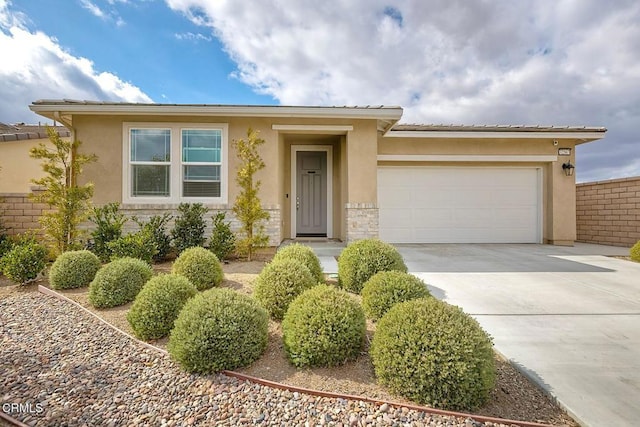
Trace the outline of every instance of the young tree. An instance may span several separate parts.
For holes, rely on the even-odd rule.
[[[30,150],[30,157],[37,159],[43,159],[42,168],[46,174],[43,178],[31,181],[37,185],[43,187],[43,191],[32,194],[30,198],[36,202],[48,204],[53,210],[43,213],[39,220],[47,237],[52,241],[54,252],[58,254],[77,247],[78,243],[78,225],[87,219],[93,192],[93,183],[88,183],[79,187],[77,181],[82,171],[82,166],[88,163],[96,161],[97,157],[92,154],[87,155],[78,153],[81,141],[66,141],[62,139],[54,128],[47,127],[47,133],[53,149],[49,148],[42,143]]]
[[[265,233],[263,221],[269,220],[269,213],[263,209],[258,194],[261,184],[260,180],[254,181],[254,175],[266,166],[258,152],[258,147],[266,142],[258,137],[258,132],[250,128],[247,132],[247,139],[233,140],[233,145],[237,152],[237,156],[241,163],[238,169],[236,180],[241,190],[236,200],[232,210],[241,224],[241,230],[242,238],[238,241],[236,246],[239,253],[246,256],[250,262],[256,248],[267,246],[268,237]]]

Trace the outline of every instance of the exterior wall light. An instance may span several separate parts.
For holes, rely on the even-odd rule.
[[[562,164],[562,168],[566,176],[572,176],[574,173],[575,167],[570,161],[566,163],[564,163]]]

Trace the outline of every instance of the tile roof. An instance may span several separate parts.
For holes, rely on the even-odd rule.
[[[397,124],[390,130],[391,134],[395,131],[434,131],[491,132],[511,132],[515,131],[520,132],[606,132],[607,128],[603,127],[569,126],[537,125],[472,125],[450,124]]]
[[[40,124],[24,124],[22,123],[11,125],[0,123],[0,142],[16,141],[20,140],[39,139],[44,139],[48,138],[46,127]],[[70,137],[70,131],[63,126],[54,126],[59,136],[64,137]]]

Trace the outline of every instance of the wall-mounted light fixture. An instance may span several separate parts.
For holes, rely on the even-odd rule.
[[[570,161],[566,163],[564,163],[562,164],[562,168],[566,176],[572,176],[574,173],[575,167]]]

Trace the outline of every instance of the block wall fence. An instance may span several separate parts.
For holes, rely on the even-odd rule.
[[[625,247],[630,247],[640,240],[640,177],[628,178],[577,184],[576,189],[577,241],[591,243],[602,244]]]

